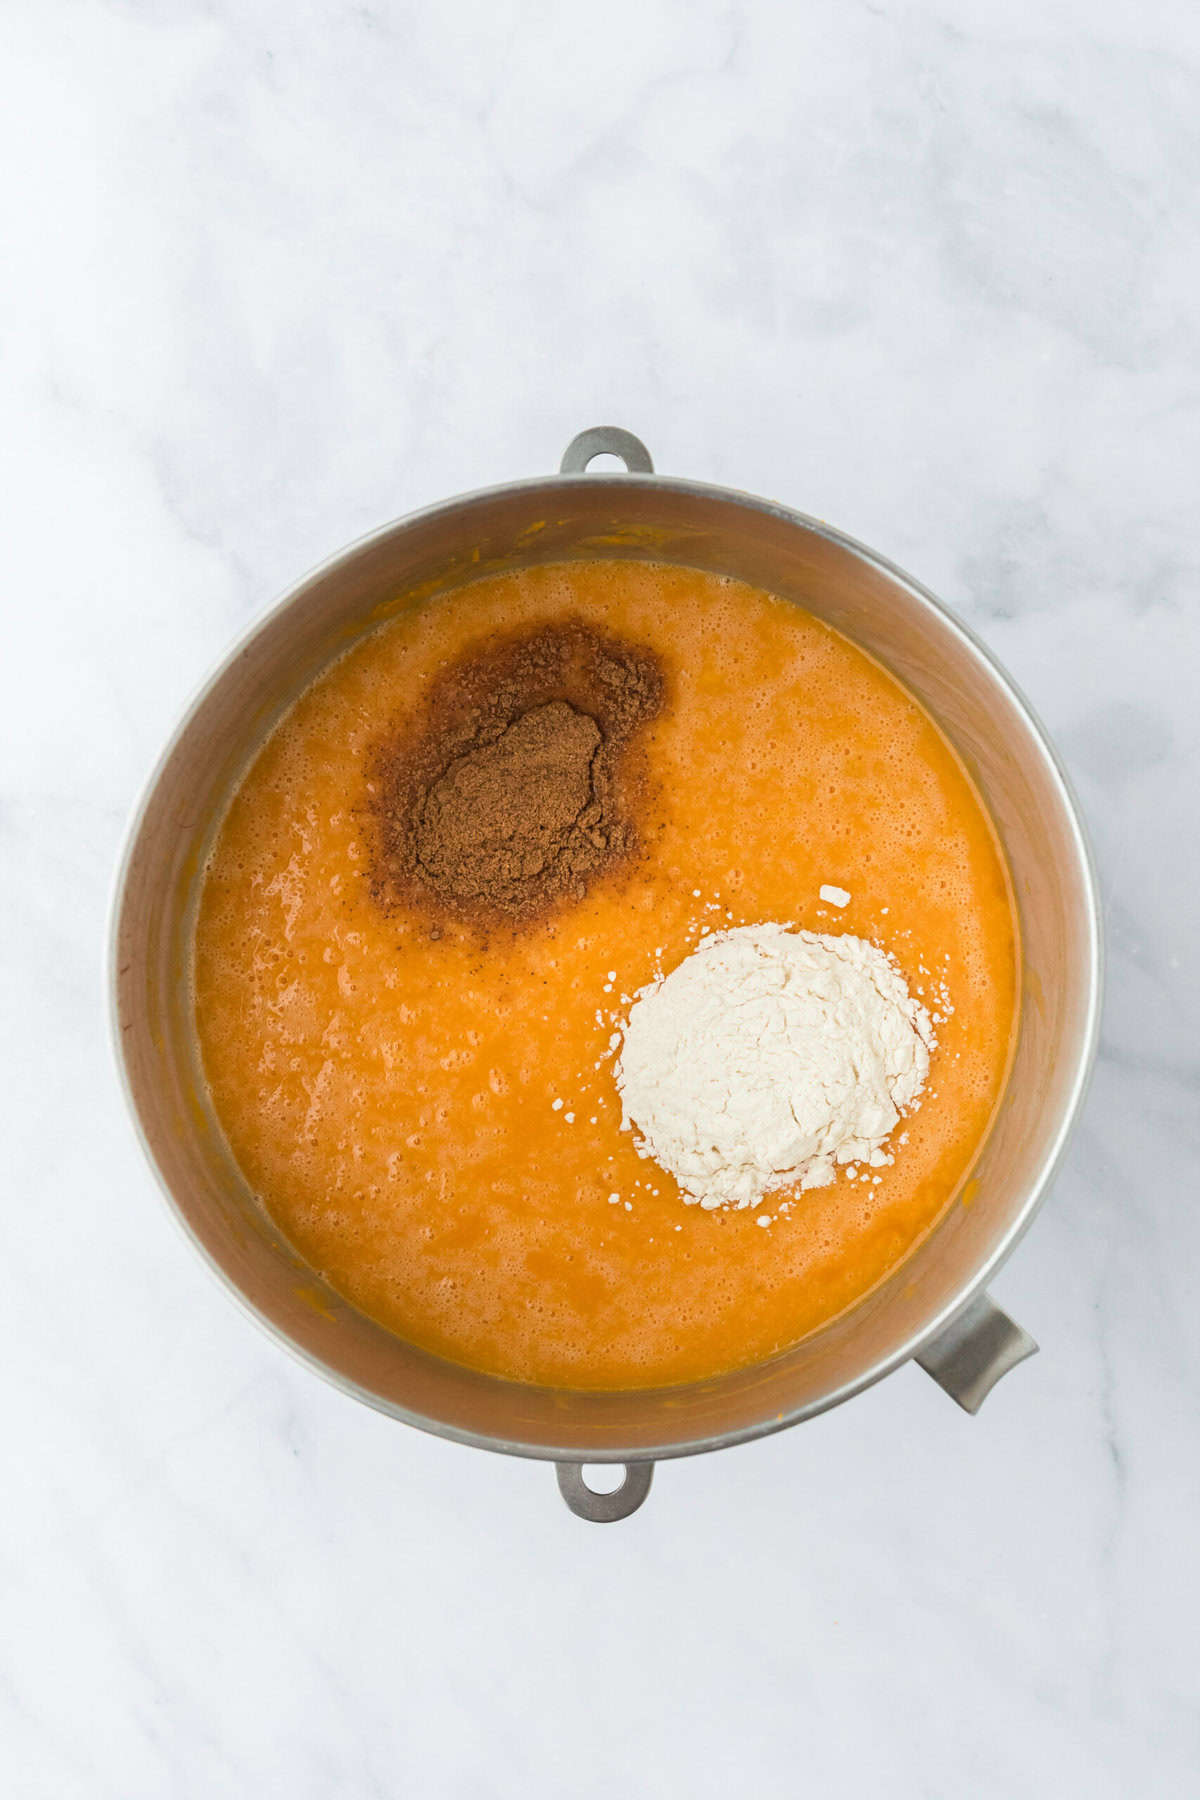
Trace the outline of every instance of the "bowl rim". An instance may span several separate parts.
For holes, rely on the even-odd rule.
[[[977,633],[930,590],[901,567],[851,535],[797,509],[735,488],[656,472],[583,472],[535,476],[474,489],[404,514],[364,534],[309,569],[252,617],[194,688],[141,787],[128,820],[110,886],[105,936],[108,1040],[118,1082],[138,1142],[175,1224],[238,1308],[296,1360],[347,1395],[396,1420],[454,1443],[537,1461],[629,1464],[683,1458],[762,1439],[826,1412],[881,1381],[930,1345],[984,1290],[1030,1228],[1057,1173],[1086,1097],[1098,1048],[1104,981],[1104,942],[1099,884],[1094,856],[1077,797],[1060,756],[1028,697]],[[1087,1001],[1072,1080],[1057,1127],[1017,1216],[959,1293],[896,1349],[819,1399],[727,1431],[628,1449],[526,1443],[467,1429],[408,1408],[360,1385],[305,1348],[248,1298],[189,1223],[153,1153],[139,1112],[122,1044],[118,947],[128,881],[141,832],[161,777],[200,710],[253,640],[308,590],[392,535],[494,500],[582,484],[594,489],[668,491],[756,512],[822,539],[851,554],[906,591],[974,656],[1008,697],[1043,760],[1069,830],[1085,900]],[[627,1391],[649,1394],[676,1391],[661,1388]]]

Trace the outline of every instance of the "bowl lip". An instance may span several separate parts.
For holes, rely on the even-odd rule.
[[[249,621],[197,685],[144,781],[130,815],[111,881],[106,928],[108,1040],[117,1078],[135,1134],[175,1224],[238,1308],[290,1355],[344,1393],[401,1422],[451,1442],[537,1461],[633,1464],[686,1457],[763,1439],[828,1411],[887,1377],[929,1345],[982,1293],[1028,1231],[1057,1173],[1086,1096],[1098,1047],[1104,979],[1104,949],[1100,893],[1095,860],[1080,807],[1064,765],[1030,700],[980,637],[929,589],[894,562],[840,529],[789,506],[735,488],[659,473],[577,473],[535,476],[472,490],[402,515],[359,537],[307,571]],[[205,703],[252,641],[309,589],[390,536],[499,499],[580,485],[593,489],[663,491],[764,515],[845,550],[906,591],[982,664],[1013,706],[1044,763],[1069,828],[1085,901],[1087,1002],[1071,1084],[1058,1125],[1018,1215],[987,1258],[951,1301],[895,1350],[818,1399],[743,1426],[703,1436],[621,1448],[602,1448],[570,1442],[554,1445],[502,1438],[451,1424],[406,1407],[364,1387],[303,1346],[249,1299],[189,1223],[155,1156],[142,1123],[122,1043],[118,949],[128,883],[144,823],[165,770]],[[661,1389],[629,1390],[630,1397],[682,1391]]]

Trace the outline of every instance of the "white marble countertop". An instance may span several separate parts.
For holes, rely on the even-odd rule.
[[[5,9],[0,85],[3,729],[5,1203],[0,1218],[7,1468],[0,1490],[0,1790],[22,1800],[379,1795],[723,1800],[730,1793],[992,1800],[1196,1794],[1200,1208],[1197,1203],[1200,575],[1200,17],[1188,3],[618,0],[594,9],[538,4],[19,0]],[[547,1469],[426,1439],[342,1398],[255,1333],[185,1249],[134,1143],[109,1066],[99,973],[107,889],[129,806],[184,698],[254,611],[326,553],[387,518],[456,491],[550,468],[579,427],[611,419],[645,437],[661,468],[767,493],[834,521],[914,571],[983,632],[1049,722],[1091,817],[1109,915],[1110,985],[1102,1055],[1085,1121],[1039,1225],[994,1288],[1043,1346],[970,1420],[912,1367],[822,1420],[749,1448],[665,1467],[638,1518],[602,1532],[567,1515]]]

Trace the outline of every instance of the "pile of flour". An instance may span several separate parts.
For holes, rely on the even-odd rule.
[[[625,1128],[633,1130],[639,1153],[651,1157],[676,1178],[687,1202],[707,1208],[756,1206],[765,1195],[784,1186],[821,1187],[834,1182],[837,1164],[889,1162],[883,1143],[924,1090],[934,1038],[928,1012],[910,993],[895,963],[877,946],[857,936],[820,934],[769,923],[732,929],[709,937],[670,973],[641,990],[631,1007],[616,1068]]]

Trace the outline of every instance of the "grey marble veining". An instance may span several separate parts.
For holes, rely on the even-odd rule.
[[[1069,0],[1034,5],[618,0],[600,10],[453,0],[445,6],[25,0],[6,9],[0,79],[0,395],[3,401],[3,764],[5,1202],[0,1219],[7,1471],[0,1494],[0,1789],[32,1800],[242,1794],[689,1796],[1186,1797],[1197,1792],[1200,1164],[1200,602],[1200,20],[1191,5]],[[206,1277],[167,1218],[122,1116],[106,1048],[99,964],[107,887],[129,804],[183,701],[245,620],[308,566],[383,519],[459,490],[553,467],[576,429],[606,419],[638,431],[664,470],[729,482],[829,518],[913,570],[987,637],[1056,735],[1090,818],[1108,908],[1109,998],[1089,1110],[1049,1205],[995,1290],[1043,1346],[970,1421],[911,1368],[816,1423],[753,1447],[662,1469],[644,1514],[607,1533],[568,1518],[546,1469],[477,1455],[403,1430],[339,1397],[258,1337]]]

